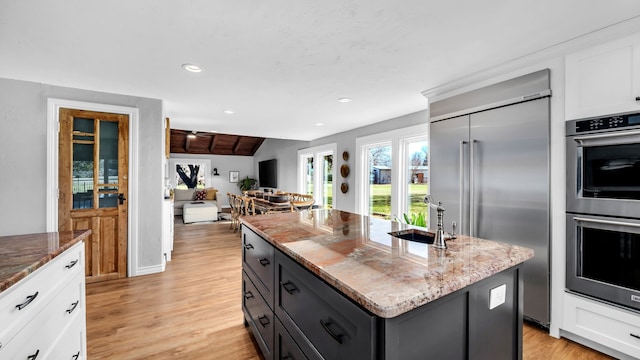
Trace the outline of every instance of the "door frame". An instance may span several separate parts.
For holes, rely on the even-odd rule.
[[[128,186],[129,190],[128,199],[127,260],[127,277],[137,275],[138,225],[138,172],[138,138],[139,108],[86,102],[52,98],[48,98],[47,107],[47,175],[46,198],[46,232],[58,232],[58,166],[59,156],[58,152],[59,114],[60,108],[67,108],[100,112],[129,115],[129,151]]]

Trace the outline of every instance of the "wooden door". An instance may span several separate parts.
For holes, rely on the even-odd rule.
[[[59,141],[59,185],[58,218],[59,230],[92,229],[92,234],[89,240],[85,241],[86,259],[86,282],[94,282],[127,277],[127,244],[128,152],[128,115],[103,113],[62,108],[60,112]]]

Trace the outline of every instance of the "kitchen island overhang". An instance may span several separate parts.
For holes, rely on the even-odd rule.
[[[272,276],[272,290],[259,292],[269,305],[278,328],[285,328],[296,347],[308,358],[331,358],[342,351],[341,356],[385,359],[416,358],[425,351],[444,358],[470,357],[475,358],[520,358],[522,351],[522,296],[521,263],[533,256],[533,250],[494,241],[462,236],[447,242],[447,250],[436,249],[429,245],[396,238],[388,233],[414,228],[412,226],[336,210],[315,210],[311,211],[243,217],[243,269],[248,283],[260,284],[265,277]],[[285,336],[264,336],[263,355],[268,358],[280,348],[279,343]],[[344,298],[368,315],[357,325],[348,323],[356,316],[347,311],[340,316],[341,310],[350,307],[339,299]],[[258,257],[251,259],[254,244],[256,248],[273,247],[272,258]],[[297,309],[296,299],[304,299],[315,308],[307,311]],[[359,348],[349,350],[350,345],[336,342],[336,332]],[[252,311],[243,304],[246,319],[251,326]],[[255,270],[261,271],[272,262],[274,266],[259,276]],[[318,299],[307,297],[303,293],[314,293]],[[323,286],[332,291],[317,289]]]

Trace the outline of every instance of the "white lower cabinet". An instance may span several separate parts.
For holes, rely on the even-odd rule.
[[[593,342],[607,347],[633,358],[640,358],[640,314],[612,306],[593,300],[572,294],[566,293],[564,303],[564,330]]]
[[[27,359],[31,360],[42,359],[86,359],[86,322],[84,256],[84,243],[80,242],[39,269],[0,294],[0,309],[6,310],[0,313],[0,323],[6,331],[2,331],[2,339],[0,345],[0,360]],[[35,282],[36,288],[32,290],[33,282]],[[24,311],[32,307],[32,312]]]

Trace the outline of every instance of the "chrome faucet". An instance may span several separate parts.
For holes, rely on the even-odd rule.
[[[437,221],[436,232],[434,242],[432,246],[438,249],[446,249],[447,247],[445,240],[446,235],[445,234],[443,223],[443,219],[445,208],[439,200],[436,205],[429,194],[424,199],[424,203],[437,210]],[[452,238],[450,235],[448,238]]]

